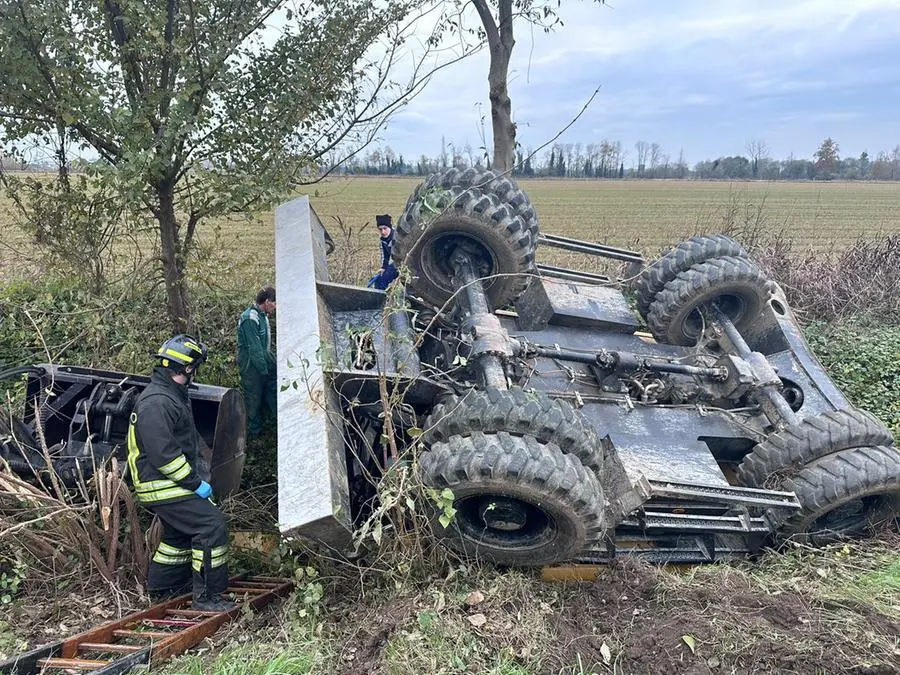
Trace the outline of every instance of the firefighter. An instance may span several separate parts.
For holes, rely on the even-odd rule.
[[[374,277],[370,280],[369,285],[380,290],[385,290],[398,276],[398,272],[395,266],[391,261],[392,248],[395,240],[395,235],[392,223],[392,217],[387,214],[383,215],[376,215],[376,226],[380,236],[380,241],[382,256],[381,267]]]
[[[258,437],[262,431],[262,417],[264,411],[274,419],[276,412],[276,362],[271,349],[271,334],[268,316],[276,307],[274,287],[265,287],[257,294],[255,303],[241,314],[237,329],[237,360],[248,419],[248,438]]]
[[[169,339],[159,349],[150,382],[138,399],[131,415],[128,433],[128,465],[138,500],[159,517],[163,527],[163,535],[150,563],[147,588],[155,599],[169,598],[192,589],[194,609],[212,611],[228,611],[236,605],[222,597],[228,585],[228,533],[223,515],[212,500],[212,487],[198,473],[200,454],[200,437],[194,422],[188,387],[207,356],[207,347],[193,337],[181,334]]]

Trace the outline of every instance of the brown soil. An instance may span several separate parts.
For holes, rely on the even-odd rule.
[[[555,585],[532,580],[528,587],[533,597],[506,598],[493,603],[490,597],[476,609],[487,616],[488,622],[476,630],[465,624],[466,607],[445,610],[445,621],[456,621],[462,630],[474,631],[492,655],[506,650],[527,657],[515,659],[525,672],[553,674],[574,672],[706,675],[724,673],[753,675],[764,674],[855,673],[861,675],[886,675],[900,672],[900,622],[867,607],[852,603],[830,608],[790,590],[771,594],[751,587],[742,573],[705,574],[672,586],[670,575],[638,561],[626,559],[612,567],[594,583]],[[409,598],[378,606],[357,607],[349,613],[357,617],[355,630],[343,638],[343,654],[354,654],[352,673],[384,673],[383,649],[396,631],[414,625],[417,608]],[[534,638],[517,630],[526,604],[551,605],[547,625],[552,638],[540,648]],[[468,664],[475,673],[489,666],[489,661]]]
[[[431,612],[449,650],[462,635],[469,646],[464,665],[470,672],[661,674],[781,674],[842,673],[880,675],[900,673],[900,623],[896,614],[889,616],[851,599],[831,603],[781,584],[772,593],[752,584],[742,570],[726,567],[689,571],[685,578],[635,560],[625,559],[605,570],[595,583],[543,583],[536,575],[502,574],[481,571],[450,583],[442,580],[400,592],[374,591],[359,599],[351,582],[335,584],[326,597],[322,637],[330,642],[327,671],[355,675],[418,671],[408,636],[422,630],[422,612]],[[130,608],[116,606],[104,588],[89,594],[74,595],[55,603],[17,603],[9,621],[17,637],[28,640],[30,647],[55,641],[123,614]],[[228,626],[204,644],[212,656],[232,642],[262,639],[279,621],[281,604]],[[399,672],[388,658],[390,646],[410,649],[410,665]],[[477,606],[466,606],[465,595],[475,589],[485,590]],[[519,670],[499,671],[495,668],[500,655]],[[470,620],[473,613],[483,614],[486,622],[475,626]],[[433,602],[438,590],[446,599],[438,609]],[[445,672],[462,672],[456,665]]]

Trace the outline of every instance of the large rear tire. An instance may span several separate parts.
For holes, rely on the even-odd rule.
[[[688,270],[695,265],[716,258],[729,257],[748,258],[747,253],[737,241],[723,234],[695,236],[680,243],[654,263],[644,269],[635,284],[637,309],[645,318],[657,295],[669,282],[674,280],[679,274]]]
[[[704,261],[679,274],[660,291],[651,305],[647,317],[648,324],[656,339],[669,344],[692,346],[702,337],[703,323],[700,306],[715,301],[719,307],[731,320],[739,330],[744,329],[756,319],[763,310],[770,294],[770,285],[762,271],[752,262],[744,258],[722,257]]]
[[[511,305],[527,287],[534,272],[535,238],[519,216],[515,215],[495,194],[482,192],[475,188],[424,188],[420,186],[416,191],[397,227],[392,257],[397,267],[407,266],[413,276],[407,289],[433,306],[442,307],[454,293],[450,258],[456,247],[463,247],[475,264],[477,274],[485,278],[484,287],[493,310]]]
[[[453,436],[445,443],[437,443],[419,457],[424,485],[440,490],[449,488],[454,496],[455,517],[447,527],[441,525],[436,514],[432,522],[435,533],[448,546],[467,556],[503,565],[538,566],[570,560],[602,534],[603,495],[599,480],[573,456],[564,454],[554,443],[542,444],[533,438],[513,436],[504,432],[493,434],[476,433],[469,436]]]
[[[504,431],[517,436],[530,436],[543,443],[554,443],[566,454],[573,455],[597,476],[602,476],[604,455],[602,444],[595,430],[579,411],[564,401],[552,398],[541,392],[525,392],[520,386],[506,390],[493,389],[483,390],[471,390],[461,397],[453,395],[445,398],[435,407],[426,421],[426,429],[423,439],[426,446],[448,441],[452,436],[467,436],[476,432],[495,433]]]
[[[813,461],[784,483],[783,488],[794,492],[802,505],[801,510],[787,519],[779,531],[779,537],[816,545],[822,545],[848,538],[863,536],[873,526],[897,517],[900,504],[900,450],[893,446],[856,447],[837,452]]]
[[[745,456],[737,470],[737,478],[742,485],[758,488],[775,486],[799,471],[810,462],[840,451],[869,446],[889,446],[894,442],[891,433],[871,415],[861,410],[837,410],[804,419],[779,431],[757,445]]]
[[[448,189],[456,187],[464,189],[474,188],[485,194],[493,194],[515,214],[521,218],[525,227],[536,241],[539,231],[539,222],[535,210],[528,197],[512,178],[502,173],[489,169],[470,168],[463,169],[452,168],[442,173],[430,176],[424,184],[426,189],[437,187]]]

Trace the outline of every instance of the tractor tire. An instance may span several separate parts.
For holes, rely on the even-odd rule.
[[[702,335],[702,319],[699,309],[701,305],[716,300],[721,308],[740,330],[754,321],[764,309],[771,290],[770,284],[756,264],[744,258],[727,256],[708,260],[680,273],[659,292],[650,307],[647,317],[648,325],[656,339],[669,344],[690,346],[695,345]]]
[[[769,487],[777,488],[786,479],[797,473],[808,463],[838,452],[860,447],[893,445],[892,434],[869,413],[856,409],[831,411],[804,419],[797,424],[786,427],[755,446],[743,459],[737,470],[737,477],[741,485],[758,488]]]
[[[534,272],[535,240],[522,221],[495,195],[472,188],[465,189],[457,187],[446,189],[439,187],[432,190],[417,189],[419,197],[409,205],[396,229],[392,256],[397,267],[407,266],[413,278],[407,285],[408,291],[435,307],[442,307],[454,294],[449,257],[457,247],[463,247],[474,261],[477,274],[482,277],[501,275],[484,281],[485,291],[493,310],[511,305],[527,287]]]
[[[669,282],[674,280],[679,274],[688,270],[695,265],[716,258],[727,257],[748,258],[747,253],[737,241],[723,234],[695,236],[680,243],[652,264],[644,269],[635,283],[635,292],[637,308],[642,316],[646,317],[650,307],[657,295]]]
[[[892,520],[900,513],[900,450],[893,446],[873,446],[847,449],[819,458],[808,464],[785,483],[785,489],[792,490],[802,505],[801,510],[788,518],[779,530],[778,537],[782,540],[788,539],[818,546],[849,538],[864,535],[871,525]]]
[[[536,242],[539,231],[539,221],[534,208],[526,194],[520,189],[515,180],[508,176],[490,169],[467,168],[463,169],[452,168],[442,173],[431,175],[424,183],[426,189],[438,187],[450,189],[455,187],[465,189],[474,188],[485,194],[493,194],[510,209],[511,213],[520,217],[525,227]]]
[[[453,395],[445,398],[435,407],[426,421],[426,430],[422,438],[426,446],[448,441],[452,436],[468,436],[475,432],[491,433],[506,432],[512,435],[533,437],[542,443],[554,443],[566,454],[572,455],[597,476],[602,478],[604,453],[602,444],[595,430],[579,411],[566,402],[554,399],[541,392],[528,393],[517,386],[507,390],[491,389],[470,391],[462,397]]]
[[[447,546],[467,556],[503,565],[538,566],[569,560],[602,535],[604,496],[598,479],[572,455],[566,455],[554,443],[542,444],[533,438],[514,436],[504,432],[489,434],[476,432],[469,436],[453,436],[446,442],[436,443],[419,457],[423,484],[438,490],[450,489],[453,493],[455,516],[446,528],[440,524],[437,513],[431,522],[435,533]]]

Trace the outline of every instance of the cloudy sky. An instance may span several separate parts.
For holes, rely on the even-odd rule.
[[[722,155],[745,153],[750,138],[763,140],[774,157],[810,157],[823,138],[830,135],[839,143],[842,157],[886,150],[900,143],[900,0],[611,0],[608,7],[568,0],[559,9],[564,25],[548,35],[519,23],[510,75],[510,92],[521,145],[536,148],[549,140],[577,114],[597,86],[601,90],[588,110],[558,141],[594,143],[604,138],[621,141],[633,161],[636,140],[657,141],[674,160],[682,148],[689,163]],[[426,91],[395,117],[382,136],[384,144],[409,158],[440,153],[441,136],[458,145],[481,145],[478,127],[483,114],[490,143],[490,120],[486,78],[488,59],[486,51],[436,75]]]

